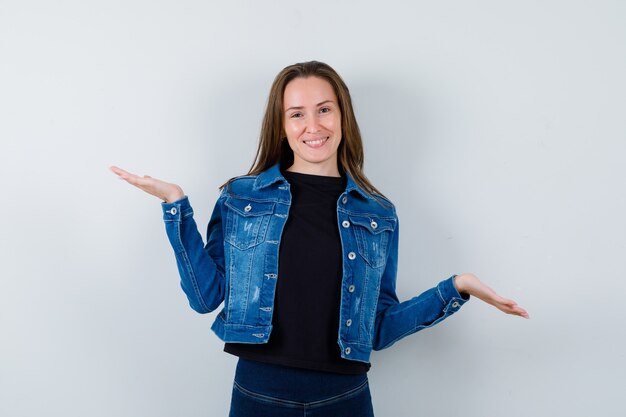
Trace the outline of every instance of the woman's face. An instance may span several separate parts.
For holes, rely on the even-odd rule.
[[[294,154],[294,164],[287,170],[298,172],[318,175],[339,176],[337,161],[337,150],[341,140],[341,116],[337,98],[330,83],[319,77],[312,76],[307,78],[296,78],[289,82],[285,88],[283,100],[284,110],[284,129],[290,147]]]

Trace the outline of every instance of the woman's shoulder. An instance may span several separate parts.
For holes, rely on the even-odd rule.
[[[247,175],[247,174],[230,178],[224,185],[222,189],[222,195],[242,194],[246,194],[250,191],[253,190],[255,182],[259,175]]]
[[[221,195],[224,197],[245,197],[264,200],[265,199],[275,197],[276,188],[280,186],[279,176],[271,175],[270,170],[266,170],[258,174],[246,174],[233,177],[226,182],[222,187],[222,191]]]
[[[381,194],[373,194],[372,196],[378,203],[379,204],[387,209],[392,211],[395,214],[396,209],[394,203],[387,197]]]
[[[392,201],[387,197],[381,194],[372,194],[372,198],[374,201],[372,205],[376,208],[376,212],[382,217],[397,219],[396,207]]]
[[[231,185],[235,184],[238,186],[250,184],[253,184],[259,176],[260,175],[253,175],[246,174],[242,175],[236,176],[228,180],[227,185]]]
[[[343,198],[339,209],[350,215],[379,218],[383,218],[391,220],[397,219],[396,210],[395,206],[389,198],[379,193],[368,193],[360,189],[356,190],[353,189],[348,196]]]

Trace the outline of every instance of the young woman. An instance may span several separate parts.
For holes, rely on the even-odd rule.
[[[188,197],[179,186],[147,176],[140,177],[116,167],[110,167],[123,180],[163,200],[162,206],[167,235],[174,250],[183,288],[193,309],[201,313],[211,312],[224,303],[211,328],[225,343],[224,350],[239,357],[231,400],[231,416],[373,416],[367,376],[371,351],[386,348],[405,336],[431,326],[454,314],[472,295],[507,313],[528,318],[528,313],[513,301],[500,297],[471,273],[455,274],[410,300],[399,302],[395,290],[399,225],[394,205],[371,184],[362,171],[364,157],[360,133],[352,107],[349,91],[339,75],[328,65],[314,61],[288,66],[278,74],[271,89],[254,164],[248,173],[224,184],[208,225],[206,245],[198,231]]]

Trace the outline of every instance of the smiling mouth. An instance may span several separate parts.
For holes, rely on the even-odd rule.
[[[308,140],[302,141],[306,144],[313,147],[318,147],[323,145],[329,138],[330,137],[324,137],[326,138],[322,138],[313,140]]]

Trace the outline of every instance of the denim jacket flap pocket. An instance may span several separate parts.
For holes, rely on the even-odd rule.
[[[224,203],[227,209],[224,239],[230,244],[241,250],[246,250],[261,243],[265,240],[265,236],[270,219],[273,215],[276,203],[271,201],[261,202],[242,198],[228,197]]]
[[[257,216],[269,214],[273,213],[276,202],[262,202],[254,201],[242,198],[228,197],[225,202],[225,205],[239,214],[246,217],[251,216]]]
[[[393,231],[395,228],[395,220],[382,219],[378,217],[374,216],[355,216],[351,215],[350,218],[351,223],[357,225],[364,227],[369,231],[374,234],[378,234],[384,231]]]
[[[358,216],[350,215],[349,217],[351,222],[354,226],[354,232],[358,250],[361,255],[371,267],[378,268],[385,265],[387,257],[391,235],[395,229],[397,222],[393,219],[387,219],[374,216]]]

